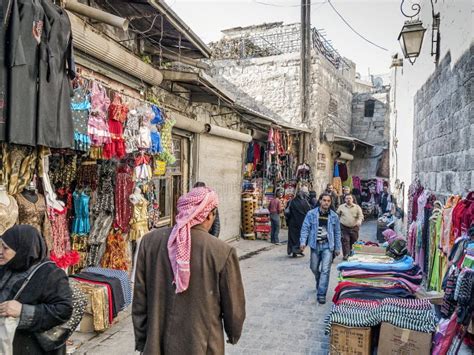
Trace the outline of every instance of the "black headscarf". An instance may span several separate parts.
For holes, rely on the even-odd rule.
[[[18,272],[19,271],[25,271],[35,264],[44,261],[47,256],[47,247],[39,231],[35,228],[29,225],[15,225],[4,233],[1,238],[5,244],[16,252],[15,256],[5,265],[1,268],[7,269]]]

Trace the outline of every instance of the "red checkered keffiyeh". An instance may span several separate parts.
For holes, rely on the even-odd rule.
[[[168,252],[174,275],[174,282],[176,286],[176,293],[180,293],[186,291],[188,287],[190,278],[191,239],[191,228],[202,223],[213,209],[217,207],[218,203],[218,197],[216,192],[207,187],[199,187],[193,189],[187,194],[180,197],[177,203],[177,208],[178,212],[175,225],[168,241]]]

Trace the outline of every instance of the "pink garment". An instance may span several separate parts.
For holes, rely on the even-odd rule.
[[[384,184],[383,180],[379,178],[376,178],[376,192],[377,194],[381,194],[383,192],[383,188]]]
[[[186,291],[189,285],[190,275],[191,241],[191,228],[202,223],[207,217],[211,211],[217,207],[218,203],[218,197],[216,192],[207,187],[199,187],[193,189],[188,193],[180,197],[177,203],[177,207],[178,213],[176,217],[176,224],[171,233],[168,243],[168,252],[174,275],[174,282],[176,286],[176,293],[180,293]]]
[[[88,134],[91,139],[92,145],[103,145],[111,142],[111,136],[109,130],[108,122],[107,118],[110,101],[104,88],[95,82],[93,82],[91,90],[91,109],[88,124]]]
[[[352,176],[352,180],[353,188],[355,189],[359,189],[357,190],[361,191],[361,181],[359,177],[357,176]]]
[[[415,255],[415,250],[417,234],[417,226],[416,222],[412,222],[412,223],[409,228],[408,239],[407,246],[409,254],[413,256]]]
[[[419,223],[424,223],[425,211],[425,207],[427,203],[430,192],[426,190],[424,190],[420,195],[417,202],[418,206],[417,216],[416,218]]]

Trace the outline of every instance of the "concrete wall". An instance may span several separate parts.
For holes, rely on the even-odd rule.
[[[469,48],[452,67],[451,58],[449,52],[441,62],[437,69],[417,93],[415,99],[414,112],[413,177],[420,177],[421,184],[440,195],[466,193],[474,187],[474,118],[474,102],[473,98],[474,80],[472,73],[472,62],[474,54],[474,44]]]
[[[405,59],[403,68],[398,67],[392,68],[392,95],[391,99],[392,107],[392,131],[391,135],[392,147],[392,156],[399,159],[392,159],[391,171],[394,171],[393,180],[398,179],[408,187],[412,180],[412,166],[410,162],[413,156],[414,124],[414,97],[416,93],[436,70],[434,59],[430,54],[431,48],[431,26],[432,22],[431,5],[429,0],[422,0],[420,18],[423,22],[424,27],[428,28],[425,35],[421,53],[413,66]],[[440,58],[444,58],[449,51],[451,59],[449,64],[451,69],[471,46],[473,35],[472,28],[473,20],[472,16],[473,4],[471,0],[452,0],[448,1],[438,1],[434,3],[435,11],[440,13],[441,17],[440,30],[441,37],[440,48]],[[437,186],[429,186],[435,191]]]

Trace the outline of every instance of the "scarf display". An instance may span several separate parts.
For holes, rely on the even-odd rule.
[[[188,194],[181,196],[177,203],[177,209],[176,224],[171,233],[168,243],[168,253],[174,275],[174,283],[176,286],[176,293],[180,293],[186,291],[189,285],[190,276],[191,242],[191,228],[202,223],[206,219],[210,212],[218,206],[218,197],[215,191],[206,187],[200,187],[192,189]]]

